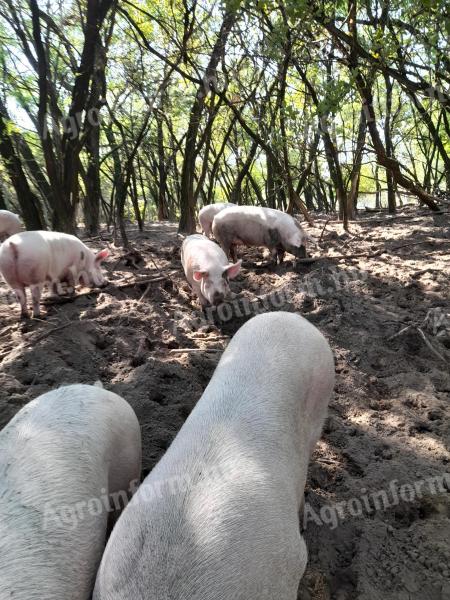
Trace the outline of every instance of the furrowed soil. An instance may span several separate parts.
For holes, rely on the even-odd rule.
[[[0,428],[22,407],[37,396],[63,384],[103,382],[104,386],[128,399],[138,415],[143,432],[144,476],[165,452],[205,388],[230,337],[254,313],[269,310],[297,311],[324,332],[334,350],[337,382],[323,434],[310,465],[303,522],[310,560],[299,590],[300,600],[442,600],[450,598],[450,409],[450,235],[448,217],[436,217],[415,208],[405,208],[393,219],[378,213],[352,225],[350,234],[343,233],[341,225],[320,215],[308,233],[321,244],[310,253],[327,258],[294,267],[288,256],[283,266],[271,267],[261,249],[242,250],[243,272],[231,285],[236,296],[232,304],[204,317],[182,274],[176,224],[150,223],[142,233],[130,226],[130,240],[137,253],[128,254],[113,244],[108,233],[86,243],[96,250],[109,245],[112,254],[105,266],[111,283],[104,290],[79,290],[76,298],[45,299],[42,320],[18,321],[18,306],[10,303],[6,284],[0,286]],[[337,260],[334,256],[341,255],[366,255]]]

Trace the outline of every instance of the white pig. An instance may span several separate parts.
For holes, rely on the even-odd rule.
[[[334,382],[333,358],[328,343],[316,328],[298,314],[278,312],[260,315],[247,322],[232,339],[203,395],[164,456],[145,480],[119,519],[108,542],[97,577],[93,600],[226,600],[296,600],[298,585],[307,563],[307,548],[300,533],[298,512],[302,503],[309,459],[321,432]]]
[[[134,412],[127,402],[115,394],[94,386],[72,385],[44,394],[24,407],[0,433],[0,598],[20,600],[90,600],[106,537],[109,510],[127,502],[130,492],[137,486],[141,465],[141,440],[139,424]]]
[[[21,221],[17,215],[7,210],[0,210],[0,242],[4,241],[7,238],[21,231],[22,227]]]
[[[226,255],[218,245],[201,234],[195,234],[187,237],[182,244],[181,255],[181,260],[186,277],[193,290],[197,295],[202,306],[221,304],[230,294],[229,279],[236,278],[242,265],[240,260],[234,264],[229,263]]]
[[[276,263],[277,255],[281,265],[286,250],[298,258],[304,258],[306,254],[306,242],[308,238],[298,222],[291,216],[279,210],[264,207],[246,206],[238,206],[224,209],[214,217],[212,229],[215,238],[227,255],[231,254],[232,260],[236,260],[236,253],[235,246],[242,244],[249,246],[265,246],[271,251],[272,257]]]
[[[231,207],[236,206],[234,203],[217,203],[204,206],[199,212],[198,218],[204,234],[208,237],[211,237],[211,229],[214,218],[221,210]]]
[[[101,263],[109,254],[107,248],[95,254],[75,236],[57,232],[39,231],[27,231],[13,236],[7,239],[0,248],[0,271],[6,281],[14,291],[21,306],[22,317],[28,317],[27,301],[25,287],[30,286],[32,296],[34,317],[40,317],[40,298],[43,286],[47,284],[51,284],[55,293],[59,282],[66,282],[73,289],[80,280],[83,285],[94,284],[98,286],[106,285],[106,281],[101,270]]]

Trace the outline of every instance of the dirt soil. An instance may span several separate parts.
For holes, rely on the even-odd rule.
[[[138,253],[123,258],[124,251],[113,245],[110,234],[86,242],[96,250],[108,244],[113,254],[106,265],[111,283],[102,291],[79,290],[76,299],[46,300],[43,320],[18,321],[18,305],[9,304],[6,284],[0,285],[0,428],[23,406],[38,395],[63,384],[101,382],[128,400],[138,415],[143,431],[144,476],[161,457],[202,394],[229,339],[250,315],[263,310],[286,310],[301,313],[327,336],[335,353],[337,382],[323,437],[312,460],[306,492],[305,535],[311,557],[299,591],[300,600],[437,600],[450,598],[450,410],[450,233],[448,221],[409,207],[392,220],[384,214],[371,215],[353,226],[350,236],[336,223],[319,216],[309,234],[321,243],[310,251],[316,256],[368,253],[376,256],[323,260],[294,267],[291,261],[275,268],[267,266],[261,250],[244,251],[244,271],[231,286],[236,295],[232,314],[228,309],[204,319],[182,275],[179,252],[180,241],[174,224],[152,223],[141,233],[130,227],[130,237]]]

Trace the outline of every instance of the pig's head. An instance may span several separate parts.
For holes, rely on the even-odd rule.
[[[85,259],[85,268],[80,275],[80,280],[83,285],[90,286],[103,287],[107,285],[107,280],[104,276],[101,267],[102,262],[109,256],[109,249],[104,249],[95,254],[89,251]]]
[[[292,234],[288,236],[286,241],[283,245],[286,251],[292,254],[297,258],[306,258],[307,256],[306,248],[307,242],[309,238],[300,225],[295,219],[293,219],[296,226],[295,230]]]
[[[226,266],[216,265],[208,271],[193,271],[193,280],[200,285],[200,290],[204,298],[212,305],[217,305],[224,301],[230,294],[229,280],[235,278],[238,274],[240,270],[242,261],[240,260],[234,264],[230,264]]]

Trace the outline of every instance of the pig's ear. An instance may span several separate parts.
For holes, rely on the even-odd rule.
[[[232,264],[225,268],[225,271],[228,275],[229,279],[234,279],[239,273],[241,268],[242,260],[241,258],[239,261],[234,264]]]
[[[193,273],[193,277],[195,281],[199,282],[201,279],[205,279],[208,278],[209,274],[208,272],[204,271],[194,271]]]
[[[103,261],[109,256],[109,251],[108,249],[104,249],[104,250],[99,251],[96,255],[95,259],[96,263],[100,264]]]

